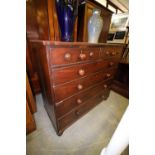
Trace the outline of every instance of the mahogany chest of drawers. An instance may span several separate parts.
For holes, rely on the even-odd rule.
[[[33,50],[35,54],[37,61],[37,66],[45,106],[45,108],[55,128],[58,135],[62,134],[64,130],[99,103],[103,100],[107,99],[109,95],[111,84],[117,69],[117,65],[120,59],[122,53],[123,45],[115,44],[107,44],[103,43],[93,44],[82,42],[74,42],[70,43],[66,42],[35,41],[33,41]]]

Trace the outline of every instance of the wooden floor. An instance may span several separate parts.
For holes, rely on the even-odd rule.
[[[37,113],[35,113],[35,119],[37,127],[37,130],[27,136],[27,155],[100,155],[101,150],[107,145],[121,118],[124,112],[128,105],[128,100],[122,96],[112,91],[111,90],[110,96],[107,101],[103,101],[92,110],[66,130],[61,137],[57,136],[45,110],[43,105],[42,96],[40,95],[37,96]],[[128,147],[122,155],[128,155],[129,149]]]

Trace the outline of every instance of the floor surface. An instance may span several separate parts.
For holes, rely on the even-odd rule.
[[[101,150],[107,145],[120,120],[128,105],[128,100],[122,96],[112,91],[111,92],[109,98],[105,101],[103,101],[94,108],[89,112],[77,121],[71,126],[65,130],[62,136],[57,136],[55,131],[47,114],[44,108],[43,103],[42,97],[40,94],[36,96],[37,106],[37,111],[34,115],[36,123],[37,128],[38,129],[26,136],[27,146],[27,155],[100,155]],[[128,149],[122,154],[124,155],[128,155]]]

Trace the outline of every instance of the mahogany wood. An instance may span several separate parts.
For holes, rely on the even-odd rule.
[[[81,79],[75,80],[69,83],[67,83],[54,87],[55,98],[55,102],[58,102],[72,95],[89,88],[93,86],[93,85],[98,83],[102,81],[103,80],[105,80],[113,77],[116,71],[116,69],[112,69],[114,70],[108,70],[107,72],[103,71],[101,71]],[[77,90],[77,87],[79,84],[83,86],[83,89],[79,90],[78,88]],[[108,78],[107,76],[108,74]]]
[[[27,55],[26,59],[27,63],[27,71],[30,76],[30,80],[32,85],[33,92],[35,93],[39,93],[40,91],[40,86],[38,78],[38,74],[36,70],[36,59],[34,55],[34,53],[31,48],[31,44],[29,42],[33,39],[41,39],[53,41],[60,41],[60,30],[58,22],[56,9],[55,6],[55,0],[30,0],[26,1],[26,32],[27,38],[28,50],[26,51]],[[74,35],[74,41],[77,41],[77,29],[78,17],[75,22]]]
[[[35,52],[37,60],[37,67],[41,84],[41,88],[45,105],[46,110],[55,128],[58,135],[61,135],[65,129],[91,109],[97,104],[108,97],[115,72],[119,61],[119,57],[115,54],[111,54],[108,57],[103,54],[104,50],[100,50],[107,47],[109,52],[122,53],[123,45],[111,44],[92,44],[81,42],[75,42],[71,43],[61,42],[37,41],[31,41],[33,49]],[[81,49],[87,52],[82,52],[82,54],[85,54],[84,57],[90,57],[90,51],[94,53],[94,58],[90,60],[86,58],[81,60],[78,59]],[[74,56],[75,55],[75,59],[72,59]],[[69,63],[65,62],[72,61]]]
[[[79,78],[87,76],[91,74],[102,70],[107,68],[111,68],[117,66],[117,64],[116,60],[112,60],[112,62],[109,62],[109,60],[104,61],[100,60],[99,61],[95,61],[90,63],[78,64],[80,65],[66,67],[62,68],[58,68],[52,69],[53,75],[53,84],[55,85],[67,82],[68,81],[74,80]],[[84,74],[80,74],[78,73],[82,70],[84,70],[85,73]],[[113,63],[113,65],[110,64]]]
[[[107,90],[108,92],[108,88],[104,89],[105,82],[100,82],[100,84],[94,85],[90,88],[74,95],[58,103],[56,103],[56,113],[58,118],[65,115],[67,113],[76,107],[90,99],[90,97],[95,95],[96,94],[100,93],[102,91],[106,92]],[[111,81],[111,80],[107,81],[106,80],[106,85],[107,83],[110,87]],[[76,101],[79,100],[80,100],[80,103]]]

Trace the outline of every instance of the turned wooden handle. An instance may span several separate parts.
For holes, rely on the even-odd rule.
[[[106,89],[108,87],[107,84],[104,84],[104,88]]]
[[[104,99],[107,97],[104,95],[102,95],[101,98]]]
[[[92,57],[94,56],[94,52],[90,52],[89,54],[91,58]]]
[[[65,60],[69,61],[71,58],[71,54],[70,53],[66,53],[64,56]]]
[[[109,73],[107,73],[106,76],[108,78],[112,75]]]
[[[81,53],[79,57],[80,57],[81,61],[82,60],[86,59],[86,54],[82,53]]]
[[[112,66],[114,65],[114,62],[110,62],[109,65]]]
[[[106,55],[110,55],[110,52],[108,51],[106,51]]]
[[[113,55],[111,56],[115,56],[116,54],[116,52],[114,50],[111,54]]]
[[[80,69],[78,72],[80,76],[83,76],[85,74],[85,70],[84,69]]]
[[[80,104],[82,103],[82,100],[81,99],[77,99],[77,103]]]
[[[82,90],[83,89],[83,85],[82,84],[78,84],[78,87],[77,85],[78,90]]]
[[[80,112],[79,111],[75,111],[75,113],[78,117],[80,114]]]

